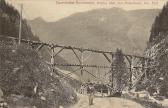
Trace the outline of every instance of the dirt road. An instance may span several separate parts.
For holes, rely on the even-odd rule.
[[[109,98],[110,97],[102,98],[94,98],[94,105],[89,106],[88,103],[88,96],[84,95],[80,95],[79,93],[78,97],[80,98],[78,103],[73,106],[69,107],[72,108],[145,108],[139,104],[129,100],[118,98],[111,97]]]

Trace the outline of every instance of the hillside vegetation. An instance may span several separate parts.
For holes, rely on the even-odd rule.
[[[12,6],[5,2],[5,0],[1,0],[0,3],[0,35],[7,37],[7,36],[14,37],[18,38],[19,30],[20,16],[18,11]],[[39,41],[40,40],[38,36],[33,35],[31,28],[27,23],[27,21],[28,20],[24,19],[22,21],[22,39],[33,40]],[[40,52],[44,58],[48,61],[50,61],[50,56],[47,52],[46,49],[44,49]],[[60,64],[67,63],[67,61],[66,61],[62,58],[58,56],[56,56],[55,61],[58,63],[62,63]],[[72,70],[71,68],[64,68],[60,67],[63,69]]]
[[[19,30],[19,26],[20,16],[18,11],[12,6],[6,3],[5,0],[1,0],[0,3],[0,35],[12,36],[13,37],[18,37]],[[22,25],[22,38],[27,39],[35,40],[39,40],[38,37],[33,36],[33,32],[32,34],[31,29],[29,25],[28,25],[26,20],[22,20],[23,24]]]
[[[167,73],[168,67],[168,54],[167,50],[168,46],[168,2],[163,8],[162,10],[157,17],[156,17],[151,30],[151,34],[149,40],[148,46],[145,53],[146,53],[147,56],[151,57],[153,62],[151,62],[150,67],[151,67],[149,72],[148,73],[149,80],[147,86],[148,88],[152,88],[149,90],[152,92],[154,92],[158,90],[158,92],[160,95],[168,97],[168,71]]]
[[[61,79],[60,76],[56,75],[51,75],[51,70],[50,66],[45,63],[45,57],[43,57],[39,56],[39,54],[28,46],[24,44],[18,45],[13,41],[9,39],[6,39],[1,37],[0,40],[0,88],[3,92],[4,95],[3,98],[8,103],[10,108],[26,108],[24,107],[30,108],[34,107],[39,108],[53,108],[53,107],[57,108],[61,105],[62,106],[64,106],[75,103],[77,101],[77,97],[73,89],[69,83],[67,83],[71,81]],[[15,37],[18,36],[19,15],[18,11],[11,6],[4,1],[6,0],[1,0],[0,3],[0,35],[7,36],[11,36]],[[27,25],[26,20],[23,20],[23,29],[22,34],[24,39],[39,40],[37,37],[34,37],[29,26]]]

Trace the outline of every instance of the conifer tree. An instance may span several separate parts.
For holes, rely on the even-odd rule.
[[[122,50],[117,49],[116,52],[114,59],[114,63],[112,64],[114,64],[113,77],[113,83],[114,91],[120,92],[121,90],[122,92],[123,87],[125,87],[127,85],[128,75],[125,60],[124,62],[124,57],[122,51]]]
[[[168,67],[168,55],[167,51],[168,45],[167,38],[168,40],[168,2],[163,8],[159,15],[156,17],[151,30],[151,36],[150,34],[149,44],[148,48],[149,54],[153,60],[152,59],[154,65],[149,66],[152,67],[149,71],[150,76],[149,79],[151,87],[153,90],[153,86],[158,86],[154,88],[160,89],[160,95],[166,96],[168,97],[168,78],[168,71],[167,73]],[[154,46],[153,50],[151,47],[153,47]],[[163,80],[160,80],[161,79]]]
[[[149,40],[149,42],[154,44],[161,41],[161,40],[165,38],[165,37],[168,33],[168,19],[167,21],[168,17],[168,3],[165,5],[164,6],[162,10],[158,16],[156,17],[154,22],[152,26],[151,33]]]

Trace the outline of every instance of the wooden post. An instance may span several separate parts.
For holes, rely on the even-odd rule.
[[[148,64],[148,59],[147,61],[144,57],[144,66],[143,66],[145,73],[145,80],[149,79],[148,78],[147,73],[147,68],[146,68]]]
[[[111,59],[112,57],[111,64],[111,80],[110,78],[111,82],[111,88],[112,88],[110,91],[110,95],[112,95],[112,90],[113,88],[114,90],[113,78],[114,80],[113,76],[114,78],[114,72],[113,71],[114,69],[113,64],[113,60],[114,56],[115,55],[111,54]]]
[[[101,78],[100,73],[100,68],[98,66],[97,70],[98,68],[98,78],[100,79]]]
[[[133,63],[133,57],[130,57],[130,73],[129,86],[129,90],[131,90],[133,82],[132,81],[132,75]]]
[[[103,88],[101,88],[101,94],[103,98]]]
[[[81,70],[81,78],[83,75],[83,65],[84,59],[83,55],[84,57],[83,52],[85,51],[81,50],[81,64],[80,62],[81,68],[80,66]]]
[[[21,40],[22,30],[22,16],[23,4],[21,4],[20,16],[20,20],[19,31],[19,40],[18,44],[20,45],[21,44]]]
[[[55,62],[54,57],[55,53],[54,48],[53,46],[51,49],[52,53],[51,51],[51,65],[52,71],[51,75],[53,75],[54,71],[54,64]]]
[[[27,40],[28,47],[29,49],[31,45],[30,40]]]

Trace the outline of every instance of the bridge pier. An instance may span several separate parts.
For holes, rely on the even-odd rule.
[[[115,89],[114,88],[114,83],[113,85],[114,81],[114,70],[113,66],[114,68],[113,64],[113,60],[114,56],[115,55],[111,54],[111,60],[112,58],[111,63],[111,88],[112,88],[110,91],[110,95],[112,95],[112,89]]]
[[[83,68],[84,58],[84,51],[82,50],[80,51],[81,53],[80,63],[81,67],[80,65],[81,73],[81,77],[83,77],[83,72],[84,66]]]
[[[148,67],[148,63],[149,61],[144,59],[145,63],[144,64],[145,69],[144,67],[145,71],[144,69],[145,73],[145,79],[147,80],[148,79],[147,68],[145,67]]]
[[[133,68],[133,57],[131,56],[125,56],[126,60],[128,61],[129,67],[129,84],[128,82],[129,86],[129,89],[127,90],[131,90],[132,88],[132,84],[133,86],[132,82],[133,72],[132,74]]]
[[[51,51],[51,70],[52,68],[51,77],[53,75],[54,71],[54,67],[55,61],[54,57],[55,53],[53,46],[51,49],[52,53]]]

